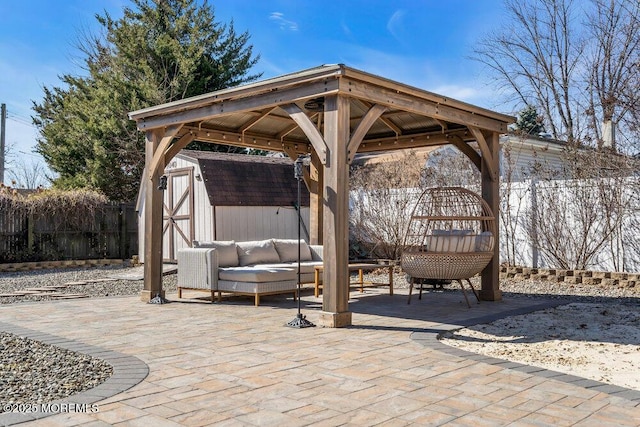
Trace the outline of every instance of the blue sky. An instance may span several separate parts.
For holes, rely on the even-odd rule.
[[[475,41],[501,25],[502,0],[326,0],[322,1],[298,0],[212,0],[217,22],[233,21],[237,32],[248,31],[251,36],[250,42],[261,58],[254,71],[263,72],[263,79],[325,64],[343,63],[355,68],[478,105],[510,113],[498,104],[479,64],[468,59]],[[30,123],[32,101],[41,102],[44,87],[60,86],[59,76],[65,74],[82,74],[81,61],[76,42],[83,32],[99,30],[94,15],[106,11],[114,18],[120,18],[124,7],[130,5],[129,0],[5,0],[0,5],[0,102],[7,104],[8,114],[6,142],[10,149],[13,163],[39,161],[39,157],[32,153],[38,133]]]

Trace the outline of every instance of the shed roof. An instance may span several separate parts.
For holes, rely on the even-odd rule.
[[[211,206],[292,206],[297,204],[297,181],[294,176],[294,162],[288,158],[187,150],[182,150],[179,155],[196,161],[199,165]],[[301,189],[301,206],[309,206],[309,192],[303,183]]]

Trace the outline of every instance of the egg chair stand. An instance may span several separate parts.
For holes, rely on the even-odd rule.
[[[428,284],[456,281],[460,284],[467,305],[471,307],[465,288],[465,281],[479,302],[479,296],[469,279],[481,272],[493,258],[495,227],[495,217],[488,205],[480,196],[469,190],[460,187],[428,188],[420,196],[412,213],[404,241],[401,265],[410,278],[410,286],[408,302],[410,304],[414,285],[419,287],[421,300],[423,285]]]

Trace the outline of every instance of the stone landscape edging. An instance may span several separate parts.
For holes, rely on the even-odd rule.
[[[524,267],[501,267],[500,272],[500,278],[505,280],[506,278],[544,280],[574,284],[594,285],[617,286],[625,288],[631,288],[636,286],[640,286],[640,273],[613,272],[584,270],[562,269],[551,269]]]
[[[107,380],[93,388],[74,394],[68,397],[49,402],[33,402],[33,404],[40,403],[56,408],[60,407],[67,408],[82,408],[121,393],[142,382],[149,375],[149,369],[146,363],[136,357],[69,339],[17,326],[0,321],[0,330],[9,333],[79,353],[97,358],[111,365],[113,369],[113,373]],[[39,411],[26,413],[16,412],[8,412],[0,413],[0,425],[5,426],[13,425],[36,420],[60,413]],[[34,406],[30,404],[26,406]]]
[[[11,272],[30,271],[44,269],[66,268],[83,267],[108,266],[115,265],[122,265],[128,261],[121,259],[89,259],[87,260],[68,260],[46,261],[30,262],[8,263],[0,264],[0,272]]]

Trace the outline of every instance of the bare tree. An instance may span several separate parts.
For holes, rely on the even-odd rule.
[[[374,256],[392,259],[399,259],[405,234],[415,202],[419,195],[420,177],[424,159],[416,156],[412,153],[407,153],[401,157],[371,165],[367,165],[356,168],[352,171],[350,180],[351,188],[350,236],[352,250],[357,250],[359,256]]]
[[[586,43],[577,36],[574,28],[576,11],[572,0],[504,0],[508,19],[502,30],[488,35],[477,44],[473,58],[488,66],[497,84],[507,97],[506,101],[521,107],[532,105],[542,112],[548,129],[555,139],[566,139],[570,144],[581,137],[581,128],[578,99],[576,90],[578,86],[580,59]]]
[[[492,80],[505,95],[505,101],[516,109],[532,105],[544,116],[546,128],[556,140],[565,140],[571,145],[579,145],[593,141],[601,144],[602,138],[600,127],[603,122],[610,121],[615,125],[623,122],[628,124],[621,132],[634,131],[632,118],[638,118],[638,82],[640,22],[640,7],[637,1],[615,0],[591,0],[587,2],[570,0],[505,0],[507,20],[505,25],[480,40],[473,52],[473,58],[487,66]]]
[[[620,155],[602,153],[594,150],[567,149],[564,162],[565,168],[561,171],[537,171],[538,184],[535,193],[537,203],[523,219],[524,228],[530,240],[536,242],[546,264],[552,267],[574,269],[585,269],[604,263],[611,265],[617,270],[625,268],[617,259],[622,248],[615,246],[621,241],[615,237],[624,231],[623,225],[629,221],[630,211],[627,198],[630,183],[628,175],[628,158]]]
[[[638,78],[640,71],[640,2],[623,0],[592,0],[594,5],[586,22],[592,46],[588,61],[595,66],[585,69],[591,72],[587,75],[589,100],[587,112],[591,120],[591,127],[597,146],[601,147],[606,143],[611,144],[612,149],[617,150],[615,134],[603,135],[601,125],[606,124],[611,128],[610,132],[621,126],[628,126],[633,111],[639,109]]]
[[[47,174],[48,169],[46,168],[44,164],[33,160],[28,161],[22,160],[15,160],[8,171],[9,181],[12,187],[28,189],[34,189],[48,187],[50,184],[50,180]]]
[[[354,169],[351,175],[351,209],[350,213],[352,248],[361,248],[365,254],[394,259],[398,259],[401,253],[404,237],[416,202],[425,187],[460,186],[479,192],[479,172],[466,156],[451,146],[429,153],[425,166],[424,156],[418,156],[414,151],[401,156],[397,156],[391,161],[385,161]]]

